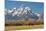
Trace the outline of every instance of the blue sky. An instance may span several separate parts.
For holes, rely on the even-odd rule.
[[[21,6],[22,4],[24,8],[25,7],[30,7],[34,13],[35,12],[39,13],[43,12],[44,8],[44,4],[39,2],[29,2],[17,1],[10,1],[6,0],[5,3],[5,8],[9,9],[12,8],[17,7],[17,8]]]

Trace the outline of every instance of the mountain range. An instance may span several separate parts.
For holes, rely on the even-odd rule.
[[[5,20],[13,20],[11,19],[16,20],[21,20],[26,19],[30,19],[39,20],[37,19],[41,18],[41,14],[37,13],[33,13],[31,9],[32,8],[27,7],[23,8],[24,7],[18,8],[14,7],[16,8],[10,9],[5,9]],[[43,16],[42,15],[42,17],[43,17]]]

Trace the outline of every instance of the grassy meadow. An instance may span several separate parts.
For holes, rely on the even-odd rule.
[[[27,29],[25,30],[29,29],[31,30],[32,29],[43,29],[44,27],[43,26],[45,25],[41,24],[43,25],[32,25],[28,26],[30,25],[18,26],[6,26],[5,29],[6,31],[13,30],[24,30]]]
[[[13,30],[24,30],[27,29],[25,30],[30,29],[43,29],[44,27],[44,23],[41,21],[31,22],[33,21],[17,21],[15,22],[11,22],[7,24],[5,24],[5,29],[6,31]]]

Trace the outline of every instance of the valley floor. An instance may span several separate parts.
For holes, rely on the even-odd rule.
[[[28,26],[24,25],[22,26],[5,26],[5,31],[16,30],[20,30],[31,29],[43,29],[44,27],[44,25],[29,25],[31,26],[27,25]]]

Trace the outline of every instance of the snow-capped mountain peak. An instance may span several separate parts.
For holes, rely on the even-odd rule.
[[[40,14],[38,13],[34,13],[38,16],[40,16]]]
[[[15,19],[22,19],[22,18],[33,18],[33,19],[38,19],[38,18],[41,15],[37,13],[32,13],[32,11],[31,8],[27,7],[24,8],[22,6],[21,8],[13,8],[12,10],[7,10],[6,14],[7,13],[8,17],[11,16],[12,18],[15,18]],[[8,12],[8,13],[7,12]]]
[[[15,17],[15,15],[19,15],[28,14],[26,13],[31,11],[32,10],[28,7],[24,7],[26,8],[19,8],[12,13]],[[13,10],[16,9],[15,7]]]

